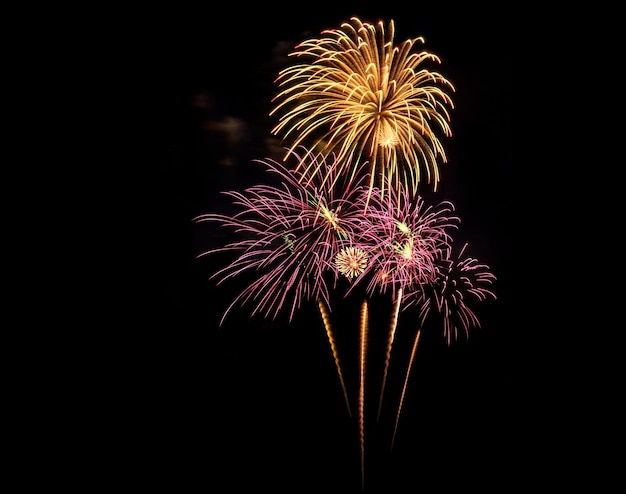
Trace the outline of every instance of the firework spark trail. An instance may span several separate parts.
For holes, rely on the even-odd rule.
[[[391,352],[397,326],[398,318],[402,297],[402,288],[399,288],[397,292],[397,296],[394,304],[391,323],[390,324],[390,329],[388,337],[387,344],[384,369],[379,401],[377,416],[377,420],[379,419],[381,411],[383,399],[387,378],[391,355]]]
[[[352,417],[352,415],[347,391],[339,359],[335,341],[332,330],[328,311],[322,300],[318,300],[319,309],[323,320],[324,325],[331,348],[331,349],[335,362],[343,393],[349,416]]]
[[[369,324],[368,307],[367,301],[363,300],[361,314],[360,337],[360,368],[359,391],[359,430],[361,454],[361,484],[363,490],[365,485],[365,435],[364,424],[365,402],[365,385],[366,363],[366,358],[368,339],[368,328]]]
[[[409,364],[408,364],[404,382],[400,400],[397,411],[391,443],[390,450],[393,449],[400,415],[405,397],[409,377],[413,364],[421,332],[421,329],[418,329],[414,342],[410,358]]]

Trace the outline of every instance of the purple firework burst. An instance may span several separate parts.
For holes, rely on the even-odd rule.
[[[435,206],[427,206],[423,198],[418,196],[414,201],[407,186],[401,185],[397,188],[388,187],[389,195],[382,195],[380,190],[375,188],[369,199],[365,193],[359,199],[361,206],[366,206],[366,212],[360,229],[357,234],[355,244],[368,253],[369,265],[357,281],[367,278],[367,290],[369,294],[391,292],[393,298],[400,288],[405,292],[419,290],[422,285],[434,281],[437,276],[436,259],[441,256],[441,252],[449,249],[451,238],[450,230],[457,228],[460,219],[453,214],[454,210],[452,203],[445,201]]]
[[[346,181],[334,176],[331,180],[303,181],[300,173],[293,170],[313,168],[322,170],[320,177],[332,175],[337,166],[322,155],[313,155],[305,150],[304,158],[292,151],[283,164],[271,159],[254,161],[266,165],[267,171],[277,175],[279,184],[275,185],[256,185],[241,191],[222,192],[231,197],[239,211],[232,215],[212,213],[197,216],[194,220],[198,222],[213,221],[233,230],[241,238],[224,246],[201,253],[198,257],[218,252],[230,251],[236,255],[234,260],[212,275],[210,279],[218,279],[218,284],[245,273],[252,275],[254,279],[236,297],[226,310],[219,324],[236,304],[253,304],[252,315],[259,314],[266,318],[276,318],[283,309],[287,309],[289,322],[304,300],[323,300],[329,305],[329,284],[336,282],[337,274],[333,266],[334,258],[348,243],[364,218],[357,199],[363,195],[365,175],[361,179]],[[298,166],[291,167],[286,164],[289,159],[295,159]]]
[[[496,299],[496,295],[490,288],[496,278],[487,265],[479,263],[475,258],[465,256],[465,252],[468,245],[466,242],[456,254],[451,248],[443,252],[443,256],[437,260],[437,278],[424,285],[420,291],[408,294],[407,298],[420,305],[420,316],[423,324],[430,314],[434,313],[440,316],[442,322],[444,336],[449,344],[460,336],[461,332],[467,337],[471,328],[480,327],[480,321],[472,307],[472,303],[483,301],[489,298]]]

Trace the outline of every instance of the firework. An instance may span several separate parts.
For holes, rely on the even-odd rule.
[[[458,253],[454,254],[452,247],[439,251],[440,256],[435,260],[437,277],[406,295],[407,307],[414,304],[420,307],[420,321],[422,326],[430,314],[436,314],[440,316],[443,324],[443,333],[448,345],[459,336],[461,328],[467,338],[472,327],[480,327],[479,319],[469,305],[472,298],[474,302],[483,301],[491,297],[495,299],[496,295],[489,287],[494,282],[496,278],[487,265],[478,263],[476,259],[463,256],[468,245],[466,242]],[[397,411],[391,445],[393,447],[399,420],[406,392],[409,377],[413,366],[415,354],[422,329],[418,329],[410,359],[407,368],[400,400]]]
[[[393,448],[398,426],[400,415],[402,411],[404,400],[405,400],[409,377],[415,360],[415,357],[418,346],[421,333],[421,329],[418,329],[416,334],[412,348],[411,354],[409,360],[401,393],[399,405],[398,404],[396,415],[392,437],[391,442],[391,448]]]
[[[463,334],[467,337],[471,328],[480,327],[480,321],[471,306],[473,302],[479,302],[491,298],[495,299],[496,295],[490,288],[496,278],[487,265],[479,263],[476,259],[464,256],[468,244],[466,242],[456,254],[450,248],[443,252],[441,258],[437,262],[437,278],[422,287],[422,292],[418,294],[414,293],[410,294],[408,298],[418,299],[421,306],[420,314],[423,323],[433,312],[441,317],[444,336],[449,344]]]
[[[436,260],[441,256],[441,252],[448,250],[452,240],[450,231],[458,227],[459,220],[458,216],[453,215],[454,207],[452,203],[444,201],[435,206],[426,206],[424,199],[419,196],[412,202],[407,186],[401,185],[399,190],[391,189],[389,199],[383,198],[379,193],[374,193],[368,206],[364,221],[358,231],[356,243],[368,252],[370,260],[364,274],[358,280],[368,279],[367,290],[369,294],[391,291],[393,296],[401,290],[412,292],[420,291],[422,285],[433,282],[437,278]],[[364,193],[360,199],[361,203],[368,200]]]
[[[367,253],[362,249],[355,247],[345,247],[335,256],[335,265],[338,271],[349,279],[355,278],[365,271],[366,266],[367,268],[368,258]]]
[[[359,370],[359,392],[358,396],[359,420],[359,432],[361,451],[361,483],[363,489],[365,482],[365,392],[366,386],[365,384],[367,364],[367,353],[369,329],[369,310],[367,301],[364,300],[361,308],[360,335]]]
[[[292,141],[291,150],[304,143],[312,150],[338,153],[335,165],[341,169],[333,176],[358,174],[358,170],[349,168],[356,164],[351,157],[362,156],[368,159],[370,181],[368,191],[375,185],[406,183],[414,196],[425,172],[427,181],[435,190],[440,179],[438,159],[445,163],[447,158],[438,134],[451,135],[449,110],[454,106],[448,92],[454,91],[453,85],[440,74],[426,68],[429,63],[441,63],[435,54],[415,50],[415,46],[425,41],[420,37],[394,44],[395,27],[393,19],[386,26],[382,20],[375,25],[353,18],[336,29],[323,31],[320,37],[305,40],[289,54],[301,61],[281,71],[276,80],[280,91],[273,99],[275,106],[269,115],[283,114],[271,132]],[[310,179],[323,170],[308,167],[302,175]],[[333,180],[329,175],[323,180]]]
[[[322,318],[333,356],[335,362],[336,368],[342,389],[347,409],[349,415],[352,416],[348,394],[338,353],[336,341],[332,329],[332,325],[330,319],[329,311],[321,300],[318,300],[318,305]]]
[[[289,55],[296,62],[279,73],[275,81],[278,87],[270,116],[279,118],[271,133],[281,137],[285,152],[283,160],[253,160],[267,169],[270,183],[254,185],[242,191],[222,192],[232,200],[235,214],[210,213],[194,217],[195,222],[212,222],[230,230],[235,238],[228,244],[200,253],[200,257],[222,252],[233,256],[231,261],[210,276],[218,285],[243,277],[243,287],[224,311],[220,326],[236,305],[252,305],[251,315],[274,319],[285,311],[289,323],[304,301],[316,301],[327,335],[349,416],[352,411],[331,318],[331,293],[344,286],[344,297],[360,286],[363,294],[359,331],[357,416],[361,458],[361,489],[365,488],[365,448],[366,374],[369,349],[369,298],[389,294],[393,303],[376,417],[380,419],[400,312],[415,308],[419,324],[406,370],[391,440],[392,448],[425,320],[437,316],[442,320],[443,333],[448,343],[480,324],[471,303],[496,296],[490,287],[495,278],[488,267],[465,255],[467,243],[456,253],[453,248],[453,232],[461,222],[452,203],[444,201],[428,206],[417,191],[424,182],[436,191],[440,178],[439,165],[448,161],[440,138],[451,136],[450,111],[454,107],[450,94],[456,90],[444,76],[428,67],[441,63],[437,56],[421,49],[424,39],[419,37],[396,44],[394,21],[371,24],[354,17],[337,29],[323,30],[319,36],[300,42]]]
[[[402,303],[402,289],[399,289],[396,296],[388,333],[386,354],[385,355],[385,363],[382,380],[377,416],[377,421],[380,417],[381,409],[386,385],[388,372],[391,359],[391,353],[396,332],[400,308]]]
[[[290,169],[286,164],[269,159],[256,161],[266,166],[267,170],[277,175],[279,184],[255,185],[243,191],[226,191],[239,211],[232,215],[210,213],[193,218],[197,222],[214,221],[232,230],[241,238],[224,246],[201,253],[198,257],[218,252],[230,251],[236,254],[235,259],[210,277],[220,283],[245,273],[255,276],[249,285],[235,298],[222,317],[221,323],[235,304],[254,304],[252,315],[259,314],[267,318],[275,318],[284,309],[288,309],[290,321],[303,300],[320,299],[329,304],[329,284],[335,279],[334,259],[362,220],[356,205],[358,196],[362,195],[363,187],[357,180],[344,187],[330,188],[327,183],[319,184],[311,182],[303,184],[298,173]],[[332,174],[333,162],[321,156],[313,156],[305,150],[304,158],[293,152],[289,156],[299,164],[306,159],[308,165]]]

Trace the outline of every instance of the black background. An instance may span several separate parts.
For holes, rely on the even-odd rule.
[[[290,323],[249,318],[249,306],[238,309],[220,326],[220,316],[237,292],[237,282],[218,287],[208,278],[226,259],[220,256],[198,259],[196,255],[226,239],[212,224],[193,224],[193,216],[229,207],[219,192],[257,183],[264,175],[251,160],[265,158],[273,120],[268,115],[276,88],[273,81],[285,60],[277,56],[303,39],[335,26],[355,15],[367,22],[395,19],[397,41],[423,35],[426,49],[442,58],[437,70],[453,83],[452,137],[442,140],[448,154],[436,200],[452,200],[462,221],[457,240],[470,242],[470,254],[489,265],[498,279],[493,287],[498,299],[476,307],[482,326],[449,347],[435,327],[422,333],[393,450],[389,448],[397,404],[416,327],[409,315],[401,318],[381,420],[375,418],[389,305],[384,301],[373,304],[366,409],[366,492],[415,492],[429,488],[489,488],[505,493],[529,479],[525,471],[542,471],[545,457],[521,455],[538,413],[528,377],[528,338],[515,315],[513,281],[514,180],[512,172],[512,19],[475,5],[461,9],[433,6],[345,8],[332,4],[298,4],[286,9],[267,5],[249,10],[241,5],[221,5],[219,10],[165,7],[127,16],[120,11],[103,37],[102,56],[108,56],[107,42],[115,46],[108,60],[117,70],[107,76],[116,94],[123,94],[119,123],[109,135],[129,146],[107,168],[116,185],[108,200],[113,211],[124,205],[112,247],[121,257],[116,288],[108,293],[95,345],[109,350],[99,365],[85,409],[94,413],[79,443],[88,452],[80,463],[95,484],[181,492],[357,492],[361,491],[359,436],[355,417],[358,363],[358,303],[337,311],[334,318],[354,418],[348,416],[326,335],[316,306],[305,306]],[[245,131],[237,143],[229,145],[214,124],[237,121]]]

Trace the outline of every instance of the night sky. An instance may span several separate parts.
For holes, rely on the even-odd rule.
[[[166,9],[135,17],[119,27],[125,40],[123,66],[115,85],[127,89],[129,112],[120,116],[129,132],[121,137],[133,143],[132,152],[113,165],[123,183],[120,193],[133,204],[132,214],[125,216],[126,239],[120,247],[131,267],[113,298],[124,320],[111,364],[113,383],[98,441],[116,451],[100,463],[105,480],[113,485],[128,475],[127,485],[143,489],[162,488],[164,492],[360,492],[360,458],[357,422],[348,416],[328,343],[316,306],[305,306],[290,323],[249,318],[249,306],[237,310],[219,327],[220,317],[236,293],[237,283],[216,287],[209,277],[225,258],[195,258],[200,252],[227,240],[212,224],[193,224],[193,216],[229,207],[221,192],[257,183],[265,174],[251,160],[266,158],[272,151],[270,109],[275,77],[286,62],[284,54],[304,38],[338,26],[353,15],[370,22],[395,19],[397,41],[423,35],[426,49],[442,58],[437,70],[453,83],[452,137],[442,139],[448,155],[436,199],[453,201],[462,223],[456,238],[468,241],[471,255],[490,266],[497,278],[493,288],[499,298],[475,306],[483,326],[449,347],[435,328],[422,334],[393,450],[389,453],[389,443],[405,367],[416,327],[409,315],[399,323],[396,361],[393,356],[387,401],[378,424],[375,419],[385,324],[390,309],[384,302],[372,307],[372,363],[366,408],[366,493],[434,492],[426,487],[488,489],[507,493],[517,484],[519,445],[526,433],[519,411],[528,409],[520,331],[512,313],[512,211],[513,207],[510,18],[476,7],[458,13],[451,7],[342,9],[329,4],[294,5],[292,12],[271,9],[248,12],[242,4],[226,5],[220,14]],[[353,401],[357,392],[358,313],[354,306],[337,314],[337,331]]]

